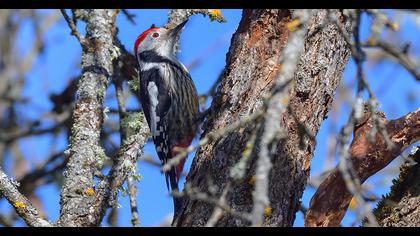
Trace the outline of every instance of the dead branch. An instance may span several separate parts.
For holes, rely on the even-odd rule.
[[[393,143],[395,148],[389,151],[385,142],[380,134],[376,134],[374,143],[369,142],[367,136],[374,125],[370,117],[367,121],[355,129],[354,134],[354,138],[350,146],[350,157],[354,168],[362,184],[368,178],[385,167],[400,154],[407,147],[420,139],[420,109],[417,110],[395,120],[385,121],[385,125],[390,139]],[[349,191],[339,169],[337,168],[322,183],[311,200],[309,209],[305,219],[305,226],[338,226],[343,218],[346,211],[353,196]]]

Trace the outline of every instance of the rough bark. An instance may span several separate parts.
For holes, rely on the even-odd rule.
[[[270,176],[269,198],[271,203],[271,212],[266,215],[264,226],[292,226],[295,216],[309,173],[310,163],[315,147],[315,141],[304,136],[298,124],[303,124],[314,134],[316,134],[330,107],[334,93],[349,57],[349,51],[344,40],[333,24],[322,25],[327,16],[327,11],[317,10],[309,23],[305,44],[298,67],[295,73],[289,98],[291,108],[283,114],[280,123],[288,135],[286,139],[277,145],[277,154],[272,160],[273,167]],[[287,10],[244,10],[241,22],[232,39],[220,88],[213,101],[207,122],[203,125],[204,131],[203,136],[212,131],[222,129],[262,108],[264,96],[270,92],[280,67],[277,63],[288,38],[289,30],[286,26],[291,19],[291,12]],[[256,124],[250,124],[246,127],[230,133],[220,140],[213,141],[198,150],[186,182],[206,193],[210,184],[217,186],[217,197],[228,181],[231,167],[238,162]],[[215,206],[196,200],[186,199],[179,215],[173,223],[178,226],[204,226],[211,215]],[[250,180],[255,167],[253,162],[244,182],[235,186],[227,198],[228,205],[238,212],[251,212],[253,203],[252,198],[253,184]],[[224,214],[216,226],[243,226],[249,223]],[[350,21],[340,12],[335,10],[346,30],[350,30]],[[295,114],[299,115],[295,121]]]
[[[414,165],[402,165],[400,175],[395,181],[391,188],[391,192],[378,203],[378,207],[373,211],[378,220],[378,222],[381,226],[398,227],[408,227],[406,226],[417,227],[420,225],[420,147],[418,146],[416,151],[408,157],[417,163]]]
[[[101,129],[103,121],[103,103],[108,83],[108,79],[112,72],[112,55],[115,27],[115,23],[114,10],[86,10],[90,12],[87,20],[86,33],[86,40],[88,47],[83,47],[82,62],[82,74],[77,87],[77,96],[73,113],[73,117],[74,123],[72,128],[70,144],[67,153],[69,160],[64,173],[65,180],[62,188],[60,201],[61,207],[58,225],[65,226],[98,226],[98,217],[92,215],[95,201],[95,197],[90,190],[95,187],[94,174],[102,167],[101,165],[106,157],[104,151],[99,145]]]
[[[18,184],[10,180],[3,171],[0,166],[0,196],[4,196],[14,208],[18,214],[25,222],[28,226],[39,227],[48,227],[52,226],[51,223],[41,218],[39,212],[27,198],[19,192],[17,188]]]

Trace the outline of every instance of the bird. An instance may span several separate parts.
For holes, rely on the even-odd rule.
[[[153,25],[138,36],[134,44],[134,53],[137,60],[140,80],[140,102],[148,124],[157,153],[162,165],[166,164],[169,160],[177,155],[181,150],[190,146],[198,128],[199,104],[199,99],[196,87],[187,68],[176,58],[177,42],[184,27],[188,20],[185,21],[171,29],[160,28]],[[166,185],[169,191],[178,191],[178,184],[185,162],[186,158],[183,158],[177,165],[172,167],[165,175]],[[174,215],[176,216],[182,204],[181,198],[173,197],[174,207]]]

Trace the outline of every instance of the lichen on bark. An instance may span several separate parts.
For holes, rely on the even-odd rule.
[[[103,162],[103,153],[102,148],[99,144],[101,129],[103,121],[103,105],[109,77],[112,73],[112,57],[110,49],[113,48],[115,25],[114,10],[88,10],[90,15],[87,17],[86,34],[86,40],[88,47],[83,47],[82,58],[82,75],[78,83],[77,89],[75,106],[73,112],[73,124],[69,147],[67,152],[69,160],[64,173],[64,183],[62,188],[60,201],[61,207],[58,225],[65,226],[97,226],[99,218],[94,214],[94,202],[95,198],[88,194],[86,194],[86,190],[95,186],[94,176],[96,171],[100,170],[101,167],[96,164]]]

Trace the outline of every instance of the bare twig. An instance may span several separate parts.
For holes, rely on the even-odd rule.
[[[372,16],[373,23],[371,25],[371,35],[366,42],[361,46],[368,47],[378,47],[382,49],[386,53],[397,60],[397,62],[405,68],[408,72],[412,74],[414,78],[418,81],[420,81],[419,65],[415,65],[410,59],[408,55],[409,44],[407,44],[401,49],[384,41],[380,40],[381,33],[382,33],[385,27],[395,31],[399,30],[399,24],[390,20],[386,13],[376,9],[369,9],[365,11]]]
[[[23,137],[31,136],[36,135],[40,135],[53,132],[63,127],[68,120],[69,120],[71,116],[69,115],[71,114],[70,110],[67,110],[67,111],[59,115],[54,116],[56,123],[52,126],[47,128],[41,129],[37,129],[37,126],[39,126],[39,121],[35,121],[22,128],[18,127],[15,129],[10,130],[10,132],[1,132],[0,135],[0,141],[8,143]],[[46,116],[50,114],[44,114]]]
[[[83,48],[87,48],[88,46],[88,44],[85,38],[83,36],[82,37],[78,31],[74,21],[68,16],[65,9],[60,9],[61,12],[63,16],[71,30],[71,35],[74,35],[78,40]]]
[[[137,189],[135,183],[135,182],[132,176],[129,176],[127,177],[128,193],[130,201],[130,207],[132,216],[131,218],[131,222],[134,227],[139,227],[140,225],[138,210],[137,205],[137,199],[136,201],[137,193]]]
[[[51,168],[47,168],[47,166],[55,160],[60,157],[63,157],[63,152],[59,152],[52,155],[41,165],[32,171],[26,174],[19,180],[20,184],[19,189],[22,193],[26,194],[31,192],[37,187],[48,182],[48,179],[43,181],[38,181],[41,179],[55,174],[59,171],[63,169],[67,163],[68,159],[63,160],[63,161]]]
[[[361,182],[355,172],[352,164],[350,160],[349,149],[349,145],[347,144],[350,138],[351,133],[355,124],[354,114],[352,113],[346,125],[340,133],[338,140],[338,153],[340,160],[338,167],[342,175],[347,188],[356,198],[359,203],[363,208],[362,212],[359,216],[367,216],[372,226],[378,225],[374,217],[370,207],[365,201],[361,192]]]
[[[168,21],[166,25],[164,26],[167,28],[172,28],[186,20],[192,15],[201,14],[205,16],[214,17],[214,13],[215,12],[210,9],[171,9],[168,15]],[[225,21],[224,17],[220,14],[216,20],[219,22],[221,22]]]
[[[310,209],[305,219],[305,225],[316,226],[325,226],[338,225],[344,214],[353,195],[362,209],[359,215],[359,220],[367,217],[370,226],[378,226],[377,221],[370,208],[362,191],[361,184],[372,174],[379,170],[378,167],[372,167],[372,164],[364,165],[360,164],[361,158],[370,158],[380,152],[370,150],[370,146],[376,147],[379,143],[376,133],[379,131],[386,148],[393,153],[401,151],[388,133],[389,127],[381,113],[376,111],[377,107],[377,100],[367,81],[363,72],[363,68],[364,54],[362,50],[359,35],[360,18],[361,12],[358,10],[350,12],[354,20],[354,36],[355,40],[354,44],[350,41],[350,37],[346,34],[337,20],[333,20],[336,24],[351,50],[352,54],[357,66],[357,97],[352,109],[348,122],[343,128],[338,139],[338,152],[340,158],[340,162],[337,168],[321,185],[312,199]],[[362,97],[363,88],[367,90],[370,98],[369,102],[363,106]],[[349,146],[347,143],[355,126],[355,137],[349,150]],[[368,163],[375,163],[382,168],[390,162],[384,161],[377,162],[372,160]],[[327,208],[323,207],[321,201],[331,203]],[[338,195],[338,188],[344,188],[342,195]],[[331,201],[327,200],[333,193],[335,200]],[[334,185],[334,193],[330,192],[329,187]],[[369,171],[369,167],[376,171]],[[367,132],[369,132],[369,136],[365,137]],[[372,173],[367,176],[366,172]],[[366,170],[359,170],[364,167]],[[384,157],[377,157],[380,158],[389,159]],[[356,166],[352,165],[354,161]]]
[[[0,214],[0,225],[3,225],[5,227],[13,227],[13,220],[11,219],[12,217],[11,218],[9,213],[9,215]]]
[[[136,25],[135,19],[134,19],[136,16],[136,14],[130,13],[126,10],[128,9],[121,9],[123,14],[127,17],[128,21],[129,21],[134,25]]]
[[[329,17],[332,22],[334,22],[339,31],[346,41],[350,49],[357,66],[357,96],[356,101],[353,106],[347,123],[342,129],[338,138],[338,153],[340,160],[337,170],[340,171],[342,177],[345,185],[348,190],[357,200],[362,208],[360,215],[366,216],[372,226],[378,225],[376,219],[372,213],[370,208],[363,197],[363,193],[361,193],[361,183],[350,159],[349,146],[348,142],[355,126],[359,127],[365,123],[369,119],[378,119],[375,112],[366,113],[370,110],[365,104],[365,117],[363,111],[362,92],[365,87],[369,94],[371,100],[376,100],[376,99],[366,80],[363,70],[362,64],[364,59],[364,55],[361,47],[359,35],[360,17],[361,12],[358,10],[350,11],[350,17],[352,17],[354,26],[353,30],[355,41],[354,45],[351,41],[350,37],[342,27],[337,18],[334,18],[330,12]],[[325,224],[319,224],[314,218],[312,209],[314,205],[311,200],[311,214],[306,215],[305,224],[308,225],[317,226]],[[363,217],[359,217],[360,220]]]
[[[105,206],[112,206],[116,205],[118,192],[119,192],[121,187],[128,176],[133,173],[136,167],[135,165],[137,161],[139,156],[142,156],[143,151],[143,147],[147,141],[149,137],[150,133],[149,129],[145,122],[146,122],[143,114],[141,114],[137,121],[139,125],[135,130],[135,134],[131,135],[123,144],[117,154],[114,158],[114,163],[106,179],[99,184],[98,188],[98,192],[99,192],[97,201],[99,201]]]
[[[230,207],[230,206],[216,198],[214,198],[205,193],[201,192],[196,188],[192,187],[188,184],[186,184],[186,185],[183,192],[172,192],[171,195],[175,197],[182,197],[186,196],[193,200],[197,200],[211,204],[218,207],[227,213],[239,219],[246,220],[244,221],[250,222],[251,220],[251,216],[247,213],[241,213],[236,211]]]
[[[138,159],[138,160],[149,164],[156,167],[161,168],[162,166],[161,162],[157,161],[152,156],[148,155],[144,155],[142,156]]]
[[[212,140],[217,140],[221,138],[225,135],[253,121],[264,114],[264,111],[258,110],[252,114],[238,121],[237,121],[226,127],[209,133],[203,138],[199,142],[199,143],[195,145],[191,145],[187,148],[181,151],[164,165],[162,167],[162,171],[165,172],[169,171],[172,167],[176,165],[183,159],[191,152],[195,151],[196,149],[205,145]]]
[[[362,209],[361,215],[366,216],[368,219],[371,226],[379,226],[373,214],[370,207],[363,198],[363,193],[361,193],[361,183],[356,173],[355,172],[349,155],[348,144],[349,139],[354,127],[361,117],[362,104],[360,102],[362,99],[362,92],[363,88],[367,88],[371,99],[376,99],[366,80],[363,70],[362,64],[364,59],[364,55],[361,46],[359,35],[360,18],[361,14],[360,10],[356,10],[354,13],[354,27],[353,32],[355,40],[355,46],[351,45],[352,50],[352,54],[357,66],[357,78],[358,82],[357,91],[357,99],[354,105],[348,122],[342,130],[338,139],[338,149],[340,161],[338,166],[344,178],[346,185],[349,190],[356,198]],[[370,115],[375,116],[374,112]]]
[[[207,222],[205,226],[208,227],[214,227],[222,216],[223,216],[223,210],[218,206],[216,206],[214,209],[212,214],[210,218]],[[228,204],[226,202],[227,193],[228,194],[231,188],[231,182],[229,181],[226,185],[219,199],[219,203],[218,205],[224,205]]]
[[[396,47],[384,41],[378,40],[373,40],[377,42],[371,42],[365,43],[361,46],[366,47],[377,47],[381,48],[385,52],[395,58],[399,64],[403,66],[408,72],[410,72],[417,81],[420,81],[420,74],[418,71],[419,66],[414,64],[410,59],[407,54],[404,50]]]
[[[119,114],[120,132],[120,143],[123,144],[130,133],[129,127],[123,125],[123,123],[126,116],[126,109],[124,101],[122,85],[123,80],[122,79],[122,74],[119,65],[119,61],[114,62],[114,71],[113,82],[114,82],[117,101]],[[128,192],[130,203],[130,207],[132,215],[131,221],[133,226],[136,227],[140,226],[139,216],[138,212],[137,203],[137,188],[134,180],[132,176],[128,174],[127,178]],[[134,166],[133,170],[136,170],[137,161],[134,158],[135,163],[129,163]]]

